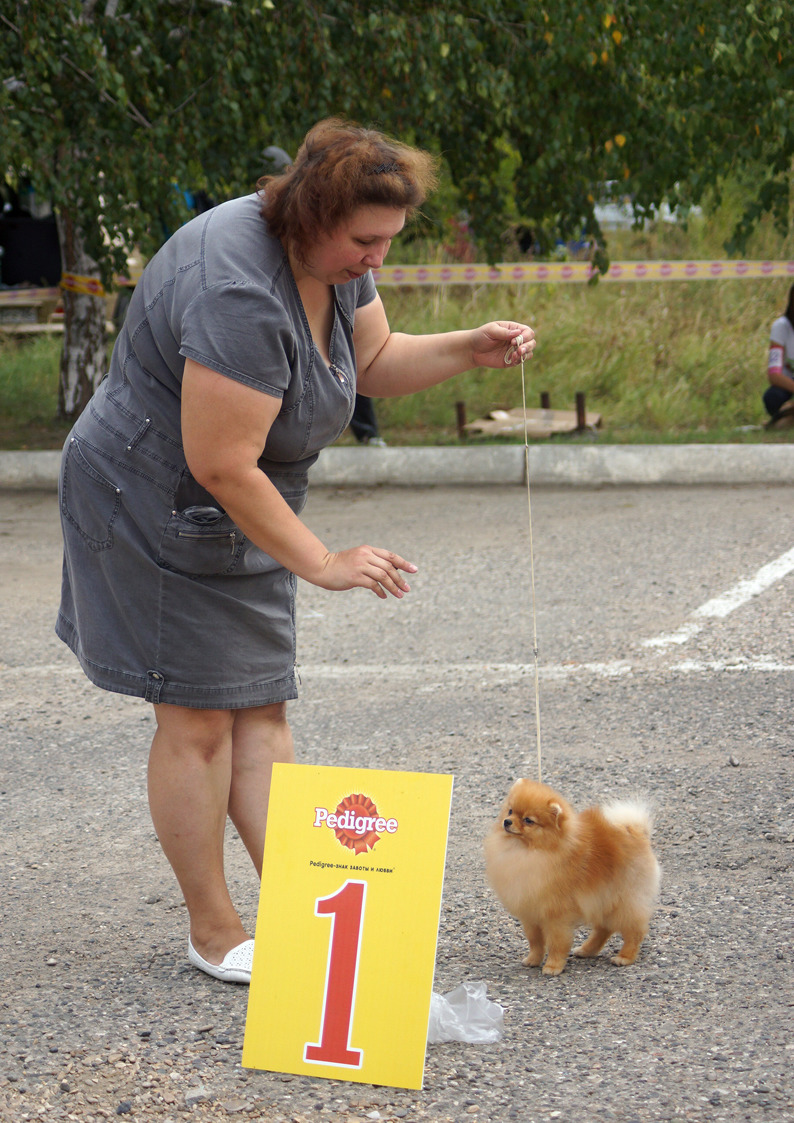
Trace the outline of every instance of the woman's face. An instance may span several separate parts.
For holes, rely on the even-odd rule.
[[[405,221],[404,209],[381,206],[364,206],[353,212],[352,216],[330,233],[319,238],[301,271],[327,284],[344,284],[382,265],[393,239],[403,228]]]

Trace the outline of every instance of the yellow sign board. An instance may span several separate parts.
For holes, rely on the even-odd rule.
[[[242,1060],[245,1067],[406,1088],[421,1089],[432,987],[453,777],[444,775],[276,763],[273,770],[251,985]]]

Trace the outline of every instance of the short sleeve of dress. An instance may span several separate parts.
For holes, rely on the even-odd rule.
[[[286,311],[282,304],[260,286],[243,281],[228,281],[204,290],[193,299],[184,312],[181,323],[180,354],[246,385],[281,398],[290,384],[295,353],[293,329]]]
[[[356,307],[362,307],[367,305],[373,301],[378,293],[371,272],[368,272],[362,279],[357,294]]]

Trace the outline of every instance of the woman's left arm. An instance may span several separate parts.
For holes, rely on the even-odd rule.
[[[377,295],[375,300],[356,311],[354,338],[358,370],[357,388],[360,393],[373,397],[388,397],[408,394],[421,390],[478,366],[498,368],[518,362],[531,356],[535,346],[534,331],[527,325],[512,321],[494,321],[474,329],[426,335],[411,335],[391,331],[381,299]],[[520,335],[522,342],[517,348],[514,343]]]

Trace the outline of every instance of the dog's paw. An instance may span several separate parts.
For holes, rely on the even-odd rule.
[[[542,954],[531,952],[522,960],[522,965],[528,967],[539,967],[542,961]]]
[[[614,965],[621,966],[625,966],[633,964],[637,958],[635,957],[630,958],[619,954],[617,954],[611,957],[611,961]]]
[[[550,976],[556,976],[562,973],[565,965],[564,963],[560,965],[547,962],[542,968],[542,974]]]

